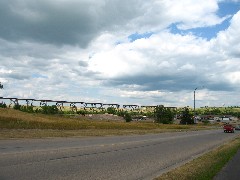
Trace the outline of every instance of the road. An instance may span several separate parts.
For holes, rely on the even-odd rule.
[[[207,130],[203,131],[197,131],[141,135],[123,136],[95,137],[81,138],[60,138],[38,139],[12,140],[0,140],[0,180],[16,179],[19,180],[36,179],[81,179],[85,180],[92,179],[114,179],[118,180],[147,179],[151,179],[170,169],[186,162],[213,148],[218,146],[229,140],[234,138],[240,132],[232,133],[225,133],[221,130]]]

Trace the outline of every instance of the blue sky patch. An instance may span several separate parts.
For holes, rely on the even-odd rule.
[[[144,38],[148,38],[154,33],[152,32],[148,32],[144,33],[141,34],[137,33],[131,34],[129,37],[128,35],[128,39],[130,40],[130,42],[136,41],[135,40]]]
[[[216,37],[219,32],[222,31],[226,30],[230,25],[230,21],[233,15],[237,13],[240,9],[240,3],[228,2],[222,2],[217,5],[219,5],[219,9],[217,13],[218,16],[221,17],[225,17],[230,15],[230,17],[225,20],[220,24],[219,24],[212,26],[206,27],[202,27],[185,30],[181,30],[176,26],[180,23],[175,23],[170,25],[169,28],[170,32],[174,34],[182,34],[180,35],[192,34],[196,36],[201,37],[205,39],[209,40]]]
[[[169,26],[170,32],[174,34],[182,34],[180,35],[192,34],[196,36],[201,37],[205,39],[209,40],[216,37],[218,33],[219,32],[224,30],[228,28],[230,24],[230,18],[227,19],[221,23],[222,24],[206,27],[196,28],[185,30],[181,30],[177,28],[177,23],[173,24]]]
[[[35,73],[33,75],[32,73],[32,78],[49,78],[47,76]]]
[[[219,8],[218,12],[217,13],[218,16],[223,17],[227,15],[233,15],[237,13],[240,9],[240,3],[228,2],[222,2],[218,4]]]

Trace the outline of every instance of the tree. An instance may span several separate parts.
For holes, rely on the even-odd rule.
[[[59,111],[56,105],[51,105],[53,106],[41,106],[41,108],[40,112],[44,114],[55,114],[59,113]]]
[[[1,104],[0,102],[0,108],[6,108],[6,104],[2,102]],[[0,89],[3,89],[3,86],[0,81]]]
[[[220,109],[218,108],[214,108],[211,110],[211,114],[214,115],[220,115],[221,113]]]
[[[180,123],[183,124],[194,124],[194,119],[192,114],[190,113],[188,108],[186,107],[185,107],[182,112],[182,117]]]
[[[132,117],[130,113],[126,112],[125,113],[124,118],[126,122],[131,122],[132,121]]]
[[[107,109],[107,113],[110,114],[116,114],[116,109],[113,107],[108,107]]]
[[[172,109],[164,107],[163,105],[160,105],[156,107],[154,113],[155,118],[155,122],[160,123],[167,124],[171,124],[173,121],[174,115],[173,111],[170,110]]]

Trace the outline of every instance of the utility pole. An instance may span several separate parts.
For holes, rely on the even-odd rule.
[[[194,123],[196,123],[196,118],[195,105],[195,93],[197,89],[198,88],[195,88],[194,93]]]
[[[197,123],[196,116],[196,110],[195,112],[196,106],[196,102],[195,95],[196,91],[199,87],[196,87],[194,90],[194,123]],[[199,88],[204,88],[204,86],[202,86]]]

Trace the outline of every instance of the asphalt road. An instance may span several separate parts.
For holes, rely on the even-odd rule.
[[[208,130],[204,131],[168,133],[144,135],[100,137],[82,138],[61,138],[39,139],[15,140],[0,140],[0,180],[43,179],[81,179],[85,180],[92,179],[114,179],[118,180],[139,179],[151,179],[172,168],[182,164],[219,145],[235,137],[240,132],[232,133],[225,133],[221,130]]]

